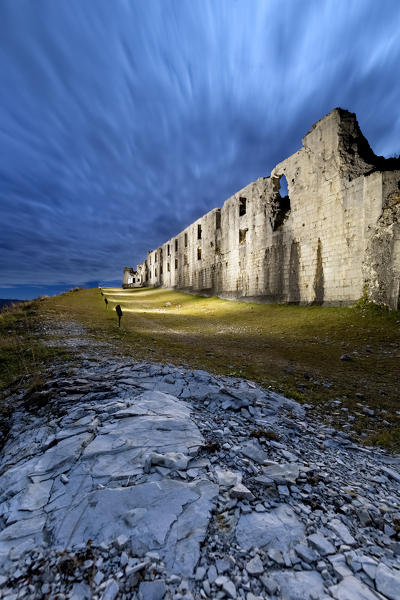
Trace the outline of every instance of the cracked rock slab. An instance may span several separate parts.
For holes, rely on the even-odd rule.
[[[254,511],[248,514],[241,515],[236,530],[236,538],[241,547],[246,551],[253,547],[258,547],[273,548],[283,552],[288,551],[292,545],[299,542],[304,536],[304,527],[295,514],[292,508],[289,505],[283,504],[268,512],[259,513]]]
[[[68,510],[54,534],[54,541],[57,546],[69,548],[91,540],[96,543],[108,543],[122,535],[126,536],[135,553],[142,555],[149,551],[158,551],[172,571],[192,574],[199,551],[198,546],[204,537],[212,505],[211,500],[218,492],[218,487],[208,481],[204,481],[188,484],[169,479],[159,481],[149,482],[126,488],[102,489],[91,492],[82,502]]]
[[[351,575],[343,579],[342,582],[337,585],[330,588],[330,592],[335,600],[377,600],[382,597],[378,595],[357,578]]]
[[[323,581],[321,575],[316,571],[280,572],[276,571],[271,573],[274,579],[278,582],[280,589],[280,598],[283,600],[313,600],[314,598],[322,596],[324,589]]]

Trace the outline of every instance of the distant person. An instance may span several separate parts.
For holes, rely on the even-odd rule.
[[[108,299],[106,298],[104,298],[105,306],[106,304],[106,309],[108,309]]]
[[[120,304],[116,305],[115,309],[117,313],[118,317],[118,326],[120,329],[120,325],[122,314],[123,316],[122,310]]]

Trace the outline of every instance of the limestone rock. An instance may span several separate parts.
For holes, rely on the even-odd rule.
[[[400,597],[400,570],[390,569],[384,564],[380,563],[377,568],[376,573],[375,579],[377,590],[383,594],[391,600],[398,600]]]
[[[153,581],[145,582],[140,583],[139,590],[139,596],[140,600],[163,600],[166,590],[165,582],[162,580],[157,580]]]
[[[299,475],[299,465],[292,463],[287,463],[285,464],[277,464],[268,466],[263,468],[263,472],[264,476],[273,480],[278,484],[295,483],[297,478]]]
[[[336,552],[335,548],[331,542],[320,533],[316,533],[308,536],[308,540],[311,545],[323,556],[330,555],[328,554],[333,554]]]
[[[236,538],[241,547],[246,551],[253,547],[273,547],[282,551],[287,551],[291,545],[300,541],[304,536],[304,528],[289,505],[281,504],[277,508],[265,513],[252,512],[248,514],[241,515],[236,530]]]
[[[252,500],[254,497],[251,491],[241,483],[239,483],[232,487],[230,491],[230,495],[234,498]]]
[[[330,588],[330,592],[335,600],[378,600],[379,596],[367,586],[354,576],[347,576],[339,584]]]
[[[348,528],[338,519],[333,519],[328,523],[328,527],[334,531],[338,537],[342,540],[344,544],[351,545],[355,544],[355,540],[350,533]]]
[[[263,573],[264,571],[264,567],[261,561],[259,556],[256,555],[255,557],[246,563],[246,568],[247,572],[251,575],[259,575]]]
[[[272,573],[272,578],[278,582],[280,589],[280,597],[284,600],[313,600],[313,598],[321,596],[324,591],[323,581],[321,575],[316,571],[298,571],[296,572],[276,571]]]

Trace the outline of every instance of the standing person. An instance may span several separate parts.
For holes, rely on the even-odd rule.
[[[118,317],[118,326],[120,329],[120,325],[122,314],[123,316],[122,310],[120,304],[116,305],[115,309],[117,313]]]

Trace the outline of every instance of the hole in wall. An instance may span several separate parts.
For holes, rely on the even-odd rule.
[[[275,183],[276,187],[276,192],[273,204],[273,220],[272,225],[274,231],[281,229],[290,214],[291,206],[288,188],[288,183],[285,175],[282,175],[277,178]]]
[[[245,197],[240,197],[239,200],[239,217],[243,216],[246,214],[247,206],[247,201]]]
[[[246,243],[246,237],[248,229],[247,228],[245,229],[240,229],[239,232],[239,245],[242,245]]]

